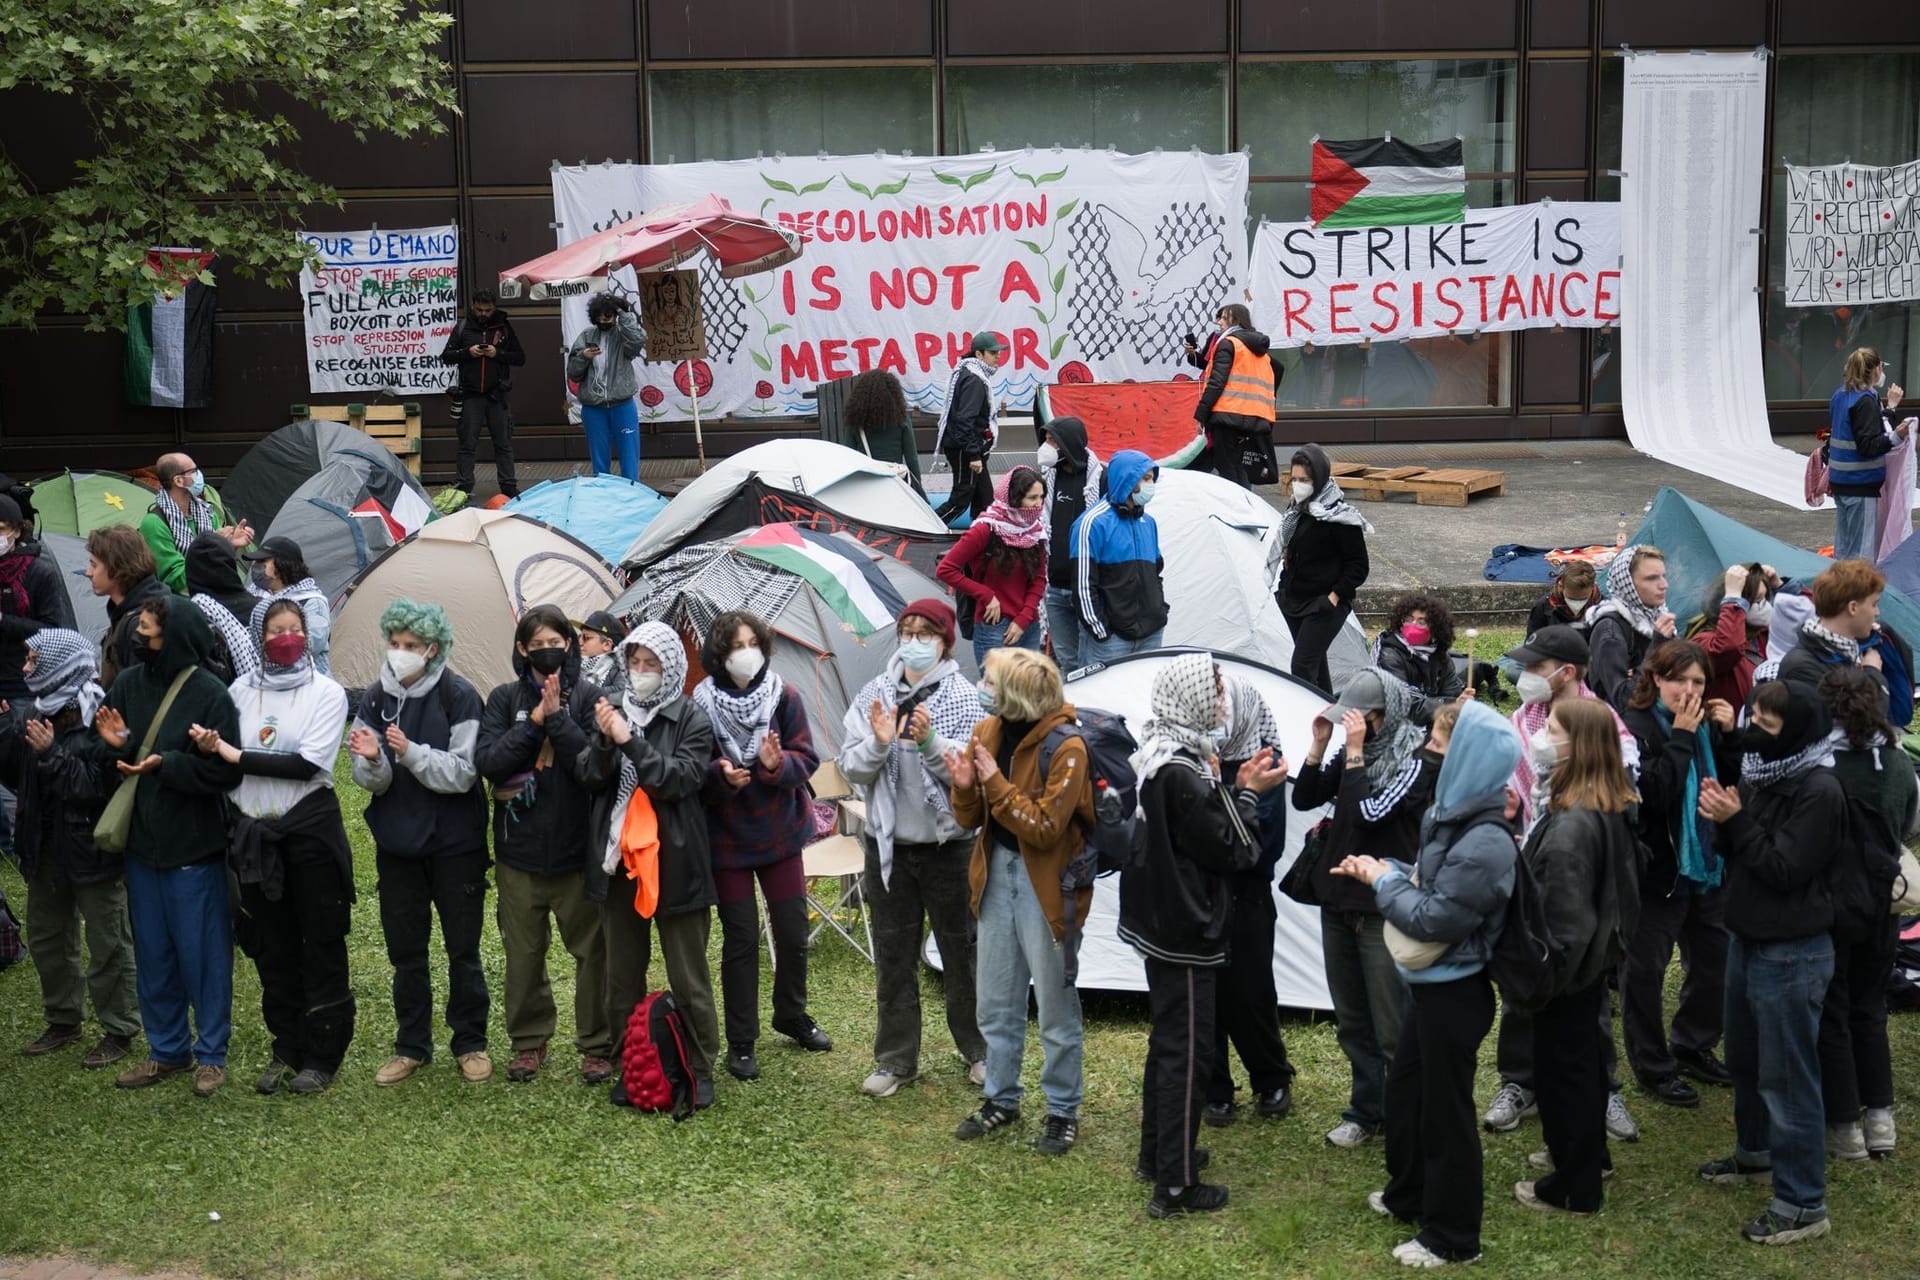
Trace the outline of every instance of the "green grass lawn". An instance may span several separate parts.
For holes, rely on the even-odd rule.
[[[1387,1254],[1408,1232],[1366,1210],[1364,1195],[1383,1183],[1381,1147],[1332,1150],[1321,1137],[1339,1118],[1349,1077],[1328,1021],[1290,1021],[1285,1035],[1299,1073],[1293,1117],[1207,1132],[1215,1177],[1232,1188],[1230,1209],[1209,1219],[1158,1223],[1145,1217],[1146,1188],[1132,1179],[1146,1023],[1143,1001],[1119,996],[1087,1000],[1086,1100],[1080,1149],[1057,1161],[1035,1154],[1036,1116],[1002,1137],[960,1145],[950,1131],[976,1100],[941,1025],[937,982],[925,983],[927,1042],[922,1081],[883,1103],[859,1096],[874,1020],[872,970],[832,935],[824,935],[812,963],[813,1011],[839,1044],[834,1053],[809,1057],[775,1036],[761,1042],[762,1080],[745,1086],[722,1076],[717,1107],[685,1125],[609,1106],[604,1090],[579,1083],[577,1053],[562,1041],[537,1082],[466,1087],[446,1053],[404,1086],[378,1090],[371,1076],[390,1051],[393,1028],[368,842],[355,831],[361,894],[351,941],[361,1023],[341,1080],[321,1098],[256,1097],[249,1085],[269,1054],[250,962],[238,962],[230,1085],[210,1102],[193,1099],[185,1079],[131,1094],[78,1067],[79,1049],[32,1061],[12,1051],[40,1031],[37,984],[25,963],[0,976],[0,1255],[74,1254],[135,1269],[195,1271],[211,1276],[460,1277],[1035,1277],[1381,1276],[1400,1273]],[[1713,1089],[1697,1112],[1675,1112],[1630,1094],[1645,1138],[1614,1150],[1620,1173],[1604,1213],[1587,1222],[1545,1218],[1516,1205],[1509,1191],[1540,1142],[1537,1122],[1486,1139],[1485,1278],[1917,1275],[1911,1228],[1920,1179],[1913,1157],[1834,1168],[1829,1192],[1836,1229],[1828,1238],[1779,1252],[1744,1244],[1736,1229],[1766,1204],[1765,1190],[1700,1185],[1692,1167],[1731,1148],[1731,1094]],[[1893,1023],[1906,1151],[1920,1143],[1913,1065],[1920,1057],[1920,1017]],[[500,947],[488,936],[495,1063],[504,1069]],[[564,1012],[571,1000],[570,962],[556,944],[556,992]],[[1494,1088],[1491,1036],[1482,1051],[1481,1103]],[[17,905],[23,888],[10,865],[0,880]],[[1038,1044],[1030,1046],[1027,1080],[1037,1090]],[[364,797],[342,785],[351,813]]]

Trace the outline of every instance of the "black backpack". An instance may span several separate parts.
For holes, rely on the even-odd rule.
[[[1560,948],[1554,940],[1545,909],[1544,896],[1525,857],[1516,849],[1514,885],[1506,907],[1504,925],[1486,969],[1501,993],[1503,1004],[1525,1010],[1535,1010],[1545,1005],[1553,995],[1556,953]],[[1496,824],[1512,835],[1512,827],[1503,821]]]
[[[1899,849],[1879,812],[1860,797],[1847,798],[1847,829],[1827,870],[1833,913],[1833,935],[1842,942],[1861,943],[1878,938],[1890,924],[1894,884],[1900,873]]]
[[[1145,852],[1146,823],[1139,813],[1138,782],[1129,758],[1139,747],[1119,714],[1091,707],[1077,707],[1077,721],[1050,729],[1042,744],[1038,758],[1043,785],[1050,772],[1056,750],[1063,742],[1078,736],[1085,744],[1094,791],[1095,822],[1085,833],[1084,845],[1063,868],[1060,881],[1066,929],[1066,980],[1069,987],[1077,981],[1077,947],[1072,945],[1077,927],[1075,894],[1092,886],[1096,878],[1114,873]]]

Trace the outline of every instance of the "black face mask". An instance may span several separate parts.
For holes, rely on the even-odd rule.
[[[558,648],[545,648],[529,651],[526,656],[529,667],[544,678],[558,672],[564,667],[568,651]]]
[[[1749,725],[1739,734],[1739,745],[1741,750],[1759,755],[1768,759],[1776,758],[1781,754],[1779,734],[1769,733],[1755,725]]]
[[[135,649],[136,659],[150,671],[156,669],[162,656],[162,650],[152,648],[143,643]]]

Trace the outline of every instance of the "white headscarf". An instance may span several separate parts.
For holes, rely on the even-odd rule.
[[[622,709],[635,733],[642,733],[662,709],[683,694],[688,666],[685,651],[678,634],[669,626],[656,620],[639,623],[616,647],[612,656],[623,673],[634,649],[646,649],[659,659],[662,669],[662,683],[650,697],[638,700],[632,692],[630,678],[620,692]],[[621,863],[620,839],[629,802],[638,785],[636,768],[624,752],[618,752],[620,775],[603,858],[603,870],[611,876]]]

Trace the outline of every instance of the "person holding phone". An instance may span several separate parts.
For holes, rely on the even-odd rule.
[[[467,315],[455,326],[440,356],[442,363],[456,365],[459,402],[456,488],[469,495],[473,492],[476,453],[480,430],[484,424],[493,443],[498,490],[509,499],[518,494],[512,439],[513,421],[506,397],[512,386],[511,369],[524,364],[526,356],[506,311],[498,307],[494,290],[482,288],[471,294]]]
[[[575,337],[569,351],[566,368],[567,379],[578,386],[577,394],[594,474],[611,474],[613,450],[618,447],[622,476],[638,481],[639,453],[639,420],[634,398],[639,386],[632,362],[644,355],[647,336],[629,300],[609,292],[595,295],[588,305],[590,325]]]
[[[1904,398],[1903,387],[1888,384],[1885,366],[1876,350],[1861,346],[1848,355],[1841,385],[1829,400],[1828,468],[1836,518],[1833,558],[1837,561],[1860,558],[1876,560],[1879,495],[1886,479],[1886,455],[1909,434],[1909,425],[1894,423],[1893,414]]]

